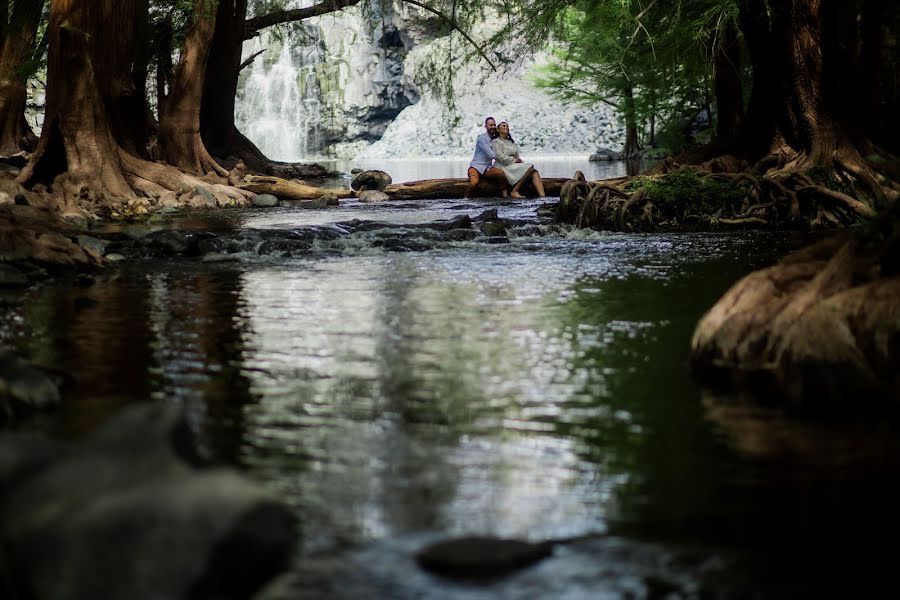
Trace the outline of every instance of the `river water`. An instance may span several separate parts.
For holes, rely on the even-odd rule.
[[[701,390],[688,374],[688,343],[697,319],[741,275],[772,262],[804,241],[787,233],[627,235],[557,227],[536,216],[537,202],[486,200],[369,205],[348,202],[328,211],[281,208],[185,216],[168,226],[212,230],[230,243],[233,261],[208,263],[195,258],[131,260],[100,275],[92,286],[45,285],[8,304],[0,320],[0,342],[78,376],[60,415],[30,425],[76,438],[121,406],[150,399],[184,406],[214,459],[237,467],[277,492],[294,508],[300,523],[296,567],[263,594],[267,600],[295,598],[546,598],[811,597],[839,589],[865,590],[870,582],[868,533],[892,530],[896,496],[883,484],[885,473],[896,476],[892,426],[810,421]],[[591,536],[559,545],[551,558],[519,573],[485,583],[452,582],[420,571],[411,556],[429,542],[467,534],[507,536],[536,541]],[[415,225],[490,209],[512,222],[507,240],[418,229]]]

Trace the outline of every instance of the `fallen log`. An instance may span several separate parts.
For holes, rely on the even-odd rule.
[[[261,176],[247,175],[240,187],[257,194],[270,194],[282,199],[295,200],[315,200],[329,194],[339,198],[351,198],[355,196],[354,192],[349,189],[334,189],[311,186],[298,181],[288,180],[272,176]]]
[[[388,185],[384,191],[392,200],[419,199],[444,199],[463,198],[468,181],[464,178],[445,178],[414,181]],[[482,180],[473,190],[472,197],[498,197],[502,194],[499,186],[489,181]],[[546,196],[558,196],[562,185],[569,178],[542,178]],[[527,195],[534,195],[533,189],[529,186],[523,186],[523,193]]]
[[[351,198],[357,195],[352,189],[337,189],[312,186],[293,180],[287,180],[272,176],[261,176],[247,175],[239,188],[258,194],[270,194],[282,199],[293,200],[314,200],[330,194],[338,198]],[[424,199],[446,199],[463,198],[468,180],[463,178],[446,178],[415,181],[388,185],[384,191],[391,200]],[[482,180],[473,190],[472,197],[501,197],[500,187],[490,181]],[[560,190],[567,178],[543,178],[546,196],[559,196]],[[534,190],[527,184],[521,191],[527,195],[534,195]]]

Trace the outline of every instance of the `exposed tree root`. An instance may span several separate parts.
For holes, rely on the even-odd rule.
[[[833,168],[826,169],[813,163],[806,154],[781,145],[751,169],[746,162],[727,155],[718,157],[698,165],[679,165],[673,160],[666,161],[648,175],[609,181],[584,182],[574,179],[563,185],[557,210],[557,220],[585,227],[633,232],[667,229],[710,229],[720,227],[788,228],[792,229],[843,228],[874,216],[878,207],[891,205],[898,192],[891,187],[895,182],[874,172],[861,160],[835,156]]]

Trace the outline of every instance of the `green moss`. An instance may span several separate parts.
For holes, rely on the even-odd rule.
[[[703,178],[693,171],[686,169],[670,173],[658,179],[640,178],[631,183],[627,188],[630,193],[644,187],[647,191],[648,199],[658,206],[673,210],[684,209],[705,214],[713,213],[724,206],[740,202],[747,193],[747,184],[738,185],[712,178]]]

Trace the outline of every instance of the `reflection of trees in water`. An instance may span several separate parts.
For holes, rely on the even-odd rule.
[[[698,393],[688,373],[688,344],[693,328],[703,311],[740,275],[741,264],[709,261],[680,264],[678,277],[665,280],[638,276],[579,281],[575,293],[554,315],[565,330],[589,332],[573,342],[584,349],[573,362],[573,369],[587,369],[603,384],[587,387],[575,397],[588,398],[600,409],[575,422],[556,421],[557,434],[579,440],[577,447],[586,460],[603,465],[606,472],[628,474],[627,483],[616,490],[620,512],[612,524],[656,534],[694,535],[704,532],[717,536],[723,523],[729,522],[734,516],[755,511],[751,502],[734,493],[735,469],[743,468],[704,419]]]

